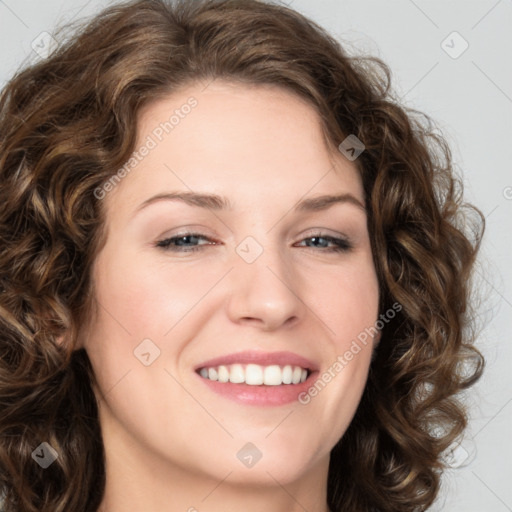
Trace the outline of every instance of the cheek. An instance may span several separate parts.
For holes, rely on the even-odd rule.
[[[310,290],[305,296],[307,303],[311,302],[313,311],[322,319],[338,353],[350,344],[351,340],[367,329],[375,325],[378,315],[379,292],[377,277],[372,262],[366,258],[357,263],[339,267],[335,271],[327,272],[322,275],[316,274],[310,282]]]
[[[111,323],[113,329],[125,335],[129,332],[132,342],[146,338],[161,339],[197,305],[222,274],[197,265],[192,267],[183,262],[168,263],[163,257],[161,261],[150,260],[142,254],[127,254],[124,258],[106,258],[98,264],[99,271],[95,274],[97,298],[104,308],[103,315],[109,313],[110,318],[105,318],[106,323]],[[124,328],[119,331],[120,325]]]
[[[350,271],[346,268],[337,269],[336,273],[325,275],[311,288],[310,297],[316,297],[315,311],[322,320],[327,334],[323,351],[325,356],[324,363],[316,382],[302,398],[301,403],[310,404],[315,408],[321,407],[326,422],[332,422],[334,428],[333,432],[339,433],[345,430],[359,403],[367,378],[373,347],[372,339],[375,333],[378,316],[379,293],[377,277],[373,265],[369,259],[363,259],[359,264],[351,266]]]
[[[93,276],[98,307],[98,315],[90,330],[85,346],[101,387],[105,390],[115,385],[128,371],[139,370],[142,365],[136,354],[145,353],[149,347],[155,360],[150,366],[155,369],[161,369],[179,360],[182,351],[202,323],[197,321],[197,315],[204,314],[204,308],[214,309],[219,304],[204,299],[226,271],[206,266],[188,266],[184,262],[171,264],[167,261],[158,262],[145,260],[143,255],[118,250],[114,253],[106,251],[98,257]]]

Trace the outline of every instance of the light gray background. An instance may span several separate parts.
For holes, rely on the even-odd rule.
[[[467,198],[483,211],[487,220],[487,229],[478,271],[479,287],[486,299],[479,316],[481,322],[487,322],[477,342],[487,360],[486,372],[467,399],[471,414],[471,422],[461,447],[452,454],[453,467],[444,476],[441,495],[432,510],[458,512],[512,512],[512,373],[509,367],[512,360],[511,332],[512,328],[512,274],[510,266],[512,245],[512,0],[389,0],[286,0],[289,5],[315,20],[339,39],[350,43],[351,51],[369,52],[384,59],[392,69],[395,89],[406,105],[423,111],[432,116],[450,142],[458,169],[464,178]],[[39,42],[42,31],[53,33],[56,25],[71,20],[90,16],[112,3],[105,0],[0,0],[0,87],[20,65],[41,58],[32,48],[33,41]],[[449,57],[445,49],[457,54],[464,42],[452,36],[442,43],[455,30],[470,45],[458,58]]]

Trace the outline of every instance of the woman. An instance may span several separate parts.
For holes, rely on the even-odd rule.
[[[464,231],[471,217],[459,218],[464,205],[445,141],[417,113],[395,104],[387,66],[377,58],[353,59],[320,27],[288,8],[251,0],[180,2],[140,0],[108,8],[47,59],[18,74],[5,88],[0,99],[1,279],[0,464],[5,511],[231,510],[406,511],[426,510],[438,493],[444,453],[466,428],[467,412],[456,395],[480,378],[484,359],[473,344],[469,280],[483,229],[483,218],[475,208],[474,232]]]

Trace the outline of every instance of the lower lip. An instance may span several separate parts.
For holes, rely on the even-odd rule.
[[[316,371],[311,373],[303,383],[295,384],[283,384],[278,386],[258,385],[236,384],[228,382],[224,383],[204,378],[197,374],[198,378],[214,392],[239,403],[261,406],[278,406],[288,404],[298,400],[298,396],[309,388],[317,373]]]

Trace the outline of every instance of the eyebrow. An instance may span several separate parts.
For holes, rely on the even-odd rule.
[[[225,197],[215,194],[200,193],[189,191],[181,191],[179,192],[171,192],[158,194],[149,198],[139,205],[135,211],[134,214],[154,203],[166,200],[179,200],[189,205],[217,211],[224,210],[234,210],[231,202]],[[325,210],[335,204],[343,204],[345,203],[354,205],[366,212],[366,209],[363,203],[353,195],[349,193],[343,193],[334,195],[322,195],[303,199],[296,204],[294,210],[298,212],[315,212]]]

